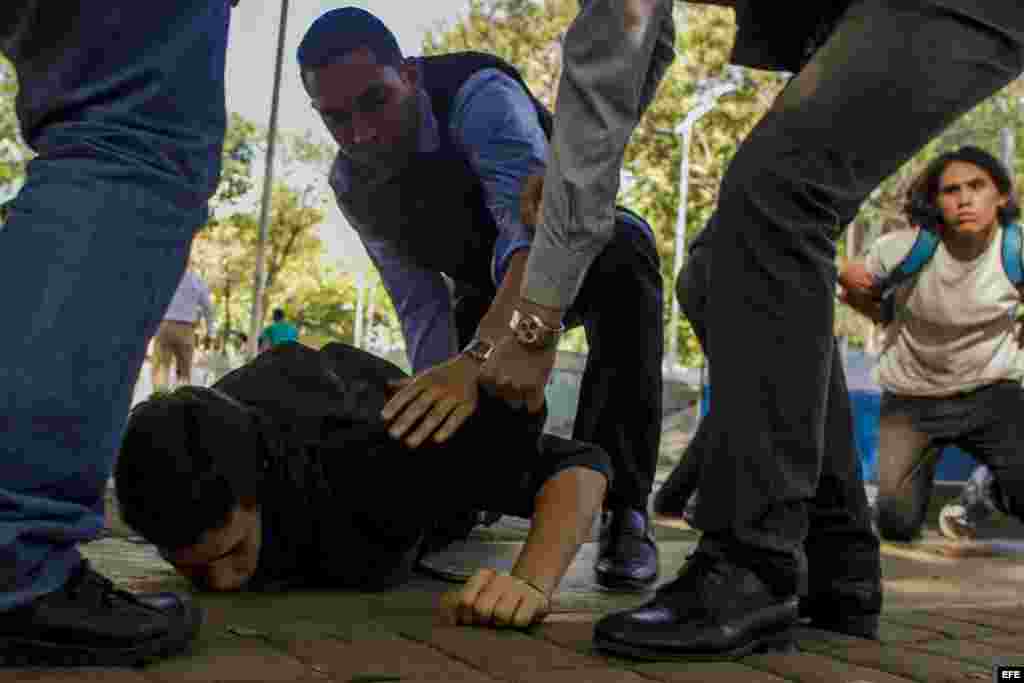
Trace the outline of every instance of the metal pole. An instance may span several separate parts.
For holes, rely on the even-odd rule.
[[[675,368],[678,364],[678,326],[680,314],[680,309],[678,298],[675,293],[676,286],[685,256],[686,229],[688,193],[689,159],[689,150],[692,134],[692,123],[689,116],[680,128],[681,153],[680,168],[679,195],[675,233],[675,249],[673,265],[673,276],[670,286],[672,305],[670,324],[669,357],[671,366]]]
[[[362,348],[363,337],[364,307],[364,297],[366,285],[367,274],[365,270],[359,273],[357,277],[357,300],[356,304],[353,337],[353,345],[357,348]]]
[[[737,89],[737,84],[730,82],[718,84],[707,91],[698,103],[687,115],[674,132],[680,137],[681,149],[679,191],[675,237],[675,249],[672,282],[670,286],[672,305],[670,320],[669,350],[668,357],[672,367],[678,366],[678,325],[680,314],[678,299],[675,294],[675,286],[684,263],[685,257],[689,172],[689,149],[692,136],[692,130],[697,121],[712,110],[719,98]]]
[[[268,226],[272,197],[275,143],[276,141],[280,91],[289,0],[282,0],[270,118],[267,143],[266,164],[262,195],[260,225],[257,245],[250,332],[248,347],[249,356],[254,357],[257,352],[258,339],[261,329],[264,311],[263,306],[265,279],[266,244],[268,236]]]
[[[375,294],[377,282],[372,276],[368,276],[369,282],[367,286],[367,306],[366,321],[364,326],[363,335],[364,341],[360,348],[373,351],[373,341],[374,320],[376,313],[376,307]]]

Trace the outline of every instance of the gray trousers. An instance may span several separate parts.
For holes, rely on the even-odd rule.
[[[542,213],[543,229],[538,229],[529,254],[522,293],[528,300],[555,308],[568,309],[580,289],[587,269],[614,235],[615,203],[626,144],[675,56],[675,33],[671,0],[580,0],[581,11],[569,28],[564,41],[563,63],[557,98],[555,120],[543,192]]]

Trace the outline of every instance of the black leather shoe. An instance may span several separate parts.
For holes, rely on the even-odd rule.
[[[795,595],[776,595],[765,582],[750,570],[698,550],[689,560],[675,580],[659,589],[655,598],[641,607],[610,615],[596,622],[594,638],[595,647],[617,655],[650,660],[677,660],[681,661],[738,658],[756,651],[771,649],[794,649],[790,629],[798,618],[798,601]]]
[[[829,589],[820,589],[801,598],[799,604],[799,615],[810,627],[872,640],[879,640],[879,619],[882,602],[881,582],[868,580],[862,582],[844,581],[840,579],[834,582]]]
[[[644,591],[654,584],[658,577],[658,552],[653,535],[652,526],[646,511],[629,508],[617,508],[604,513],[599,543],[599,552],[595,566],[595,573],[598,584],[607,589],[629,591]]]
[[[800,616],[810,627],[872,640],[879,640],[879,615],[882,611],[882,560],[877,541],[846,544],[840,547],[821,538],[809,539],[806,546],[808,565],[808,592],[800,601]]]
[[[134,666],[156,659],[184,652],[196,635],[202,620],[201,610],[183,598],[167,593],[135,595],[116,589],[109,580],[95,572],[84,561],[66,585],[58,591],[43,596],[26,605],[0,614],[0,665],[61,667],[72,666]]]

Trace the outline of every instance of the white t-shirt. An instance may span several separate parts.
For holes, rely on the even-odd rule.
[[[941,242],[932,259],[917,275],[898,287],[895,293],[895,318],[885,331],[885,340],[875,373],[876,380],[884,389],[899,395],[938,397],[968,391],[1002,380],[1020,381],[1024,376],[1024,356],[1018,338],[1017,308],[1022,296],[1009,280],[1001,263],[1002,231],[1000,226],[986,250],[972,261],[957,261]],[[895,232],[881,238],[871,248],[866,259],[866,268],[876,277],[883,277],[898,265],[909,252],[919,232],[915,229]]]

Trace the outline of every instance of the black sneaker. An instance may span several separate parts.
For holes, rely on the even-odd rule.
[[[84,666],[133,666],[184,652],[197,633],[203,617],[200,608],[179,596],[169,593],[135,595],[115,588],[112,582],[94,571],[84,560],[63,588],[40,597],[27,605],[0,614],[0,666],[34,666],[57,667]]]

